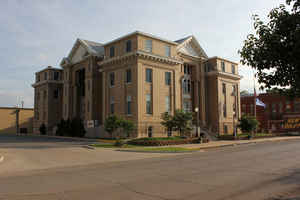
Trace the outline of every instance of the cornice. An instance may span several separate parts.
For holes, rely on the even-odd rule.
[[[182,64],[183,64],[183,62],[179,60],[172,58],[156,55],[148,52],[140,51],[136,51],[120,56],[118,56],[106,59],[96,63],[101,66],[102,65],[113,64],[120,63],[133,57],[138,57],[144,59],[150,60],[163,63],[167,63],[171,65]]]
[[[228,72],[214,71],[210,71],[212,72],[208,72],[207,75],[207,76],[211,76],[214,75],[222,77],[231,79],[236,80],[241,80],[243,77],[237,74],[227,73]]]
[[[63,84],[63,80],[43,80],[45,81],[40,81],[33,84],[32,83],[32,87],[34,87],[34,88],[41,85],[51,83],[59,84]]]

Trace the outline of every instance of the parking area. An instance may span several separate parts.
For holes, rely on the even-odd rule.
[[[112,149],[103,148],[91,149],[85,148],[85,146],[96,141],[90,140],[81,140],[70,138],[62,138],[42,136],[31,136],[9,135],[0,135],[0,155],[4,156],[4,161],[0,165],[0,176],[27,172],[35,170],[54,168],[60,168],[76,166],[90,165],[94,164],[125,161],[166,156],[171,156],[173,155],[156,153],[157,154],[141,153],[122,152]]]

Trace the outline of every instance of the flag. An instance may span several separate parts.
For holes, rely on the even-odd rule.
[[[256,99],[256,104],[257,106],[261,106],[265,108],[266,106],[264,103],[257,98]]]

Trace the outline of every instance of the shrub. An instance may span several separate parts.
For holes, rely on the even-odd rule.
[[[46,127],[44,123],[42,123],[39,129],[41,135],[46,135]]]
[[[185,144],[198,143],[198,138],[191,138],[183,139],[179,139],[179,137],[175,138],[177,139],[171,139],[167,138],[161,139],[163,138],[154,138],[156,139],[150,138],[152,139],[146,138],[142,138],[136,139],[129,141],[128,140],[128,144],[144,146],[157,146],[174,145]],[[171,137],[174,138],[176,137]]]
[[[242,116],[242,117],[238,126],[242,131],[244,133],[249,133],[254,131],[258,126],[258,122],[255,117],[251,116]]]
[[[125,144],[123,140],[116,140],[116,143],[115,141],[114,146],[121,147]]]
[[[83,122],[80,118],[75,118],[71,120],[64,120],[62,119],[60,123],[57,126],[56,135],[59,136],[79,137],[84,137],[85,133],[86,133]]]

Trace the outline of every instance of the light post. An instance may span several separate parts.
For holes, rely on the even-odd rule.
[[[198,131],[199,127],[198,129],[199,125],[199,117],[198,113],[199,109],[197,106],[194,111],[195,111],[196,115],[196,136],[199,137],[199,129]]]

